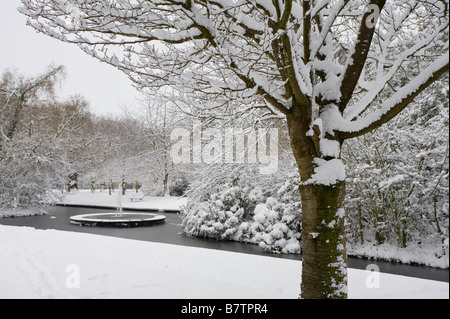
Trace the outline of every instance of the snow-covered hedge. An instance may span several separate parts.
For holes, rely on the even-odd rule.
[[[222,185],[218,191],[210,195],[207,199],[200,202],[191,199],[183,211],[183,230],[187,235],[214,238],[220,240],[230,240],[256,244],[270,252],[300,253],[300,215],[301,210],[298,192],[298,178],[294,177],[286,181],[274,196],[267,196],[261,188],[244,187],[227,184]]]
[[[187,206],[184,210],[183,228],[186,233],[193,236],[197,236],[215,238],[221,240],[225,239],[232,240],[238,240],[242,234],[239,227],[246,219],[246,211],[251,202],[248,189],[237,186],[232,186],[226,183],[219,192],[213,193],[208,201],[198,203],[194,201],[189,201]]]

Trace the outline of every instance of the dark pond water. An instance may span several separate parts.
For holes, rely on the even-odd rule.
[[[104,212],[106,210],[97,208],[73,207],[65,206],[53,208],[48,215],[28,217],[6,218],[0,218],[0,224],[18,226],[26,226],[33,227],[37,229],[52,229],[96,234],[131,239],[197,247],[224,250],[236,252],[268,256],[276,258],[301,259],[300,255],[278,254],[271,254],[266,252],[261,248],[255,245],[209,239],[189,237],[181,233],[181,219],[177,213],[165,213],[166,218],[164,224],[147,227],[129,228],[91,227],[71,224],[69,218],[72,216],[82,214],[96,214]],[[371,264],[376,264],[382,272],[414,277],[449,282],[449,271],[445,270],[422,266],[394,263],[356,258],[349,258],[349,268],[364,269]]]

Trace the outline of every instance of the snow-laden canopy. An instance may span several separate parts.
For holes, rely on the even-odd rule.
[[[263,102],[266,110],[265,116],[279,116],[291,112],[294,107],[300,108],[312,127],[319,117],[323,124],[323,134],[339,135],[341,139],[357,136],[373,129],[394,116],[405,107],[430,80],[440,76],[448,66],[448,1],[431,0],[427,1],[325,0],[318,1],[216,0],[178,1],[174,0],[124,1],[24,0],[21,11],[30,17],[29,22],[36,29],[64,41],[76,43],[88,53],[125,71],[139,86],[148,88],[175,87],[187,94],[194,95],[198,104],[206,110],[226,105],[232,100],[240,102],[239,108],[252,110]]]

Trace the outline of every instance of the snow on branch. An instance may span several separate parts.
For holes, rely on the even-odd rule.
[[[335,128],[346,136],[363,132],[386,119],[390,118],[391,110],[399,110],[396,101],[403,105],[416,95],[417,83],[400,83],[405,78],[425,79],[420,74],[439,57],[448,53],[448,3],[442,1],[345,0],[302,1],[298,0],[189,0],[118,0],[114,1],[72,0],[49,1],[45,0],[22,0],[21,12],[29,17],[29,24],[37,30],[62,41],[75,43],[87,53],[120,69],[141,88],[160,90],[167,87],[194,101],[203,101],[197,104],[216,112],[231,101],[248,104],[244,109],[260,108],[261,102],[265,101],[268,112],[274,116],[296,114],[309,117],[303,123],[311,124],[319,117],[327,116],[336,104],[339,113],[331,116],[344,126],[331,123],[324,126]],[[419,90],[430,81],[425,80]],[[380,109],[369,116],[373,109]]]
[[[381,58],[378,59],[379,66],[377,69],[375,80],[364,84],[364,86],[370,88],[363,98],[362,98],[356,103],[346,109],[344,114],[347,119],[351,120],[362,114],[372,103],[381,92],[385,89],[389,82],[397,75],[399,70],[416,54],[429,51],[435,44],[436,39],[444,32],[448,29],[448,21],[439,26],[432,32],[424,38],[417,41],[409,48],[399,54],[394,61],[391,62]],[[389,44],[384,43],[380,53],[387,53]],[[384,39],[384,42],[391,42],[395,39]],[[384,68],[389,67],[388,72],[384,72]]]
[[[373,130],[374,129],[387,122],[400,112],[417,96],[430,84],[439,78],[445,73],[448,72],[449,64],[449,55],[443,55],[437,59],[428,67],[384,102],[381,108],[372,112],[365,116],[360,118],[355,121],[349,121],[340,116],[340,121],[337,121],[334,130],[341,132],[339,135],[343,138],[350,138],[362,135]],[[336,110],[330,112],[334,114]]]

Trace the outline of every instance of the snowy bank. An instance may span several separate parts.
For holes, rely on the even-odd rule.
[[[167,299],[176,298],[185,299],[212,298],[245,298],[294,299],[298,297],[301,271],[301,261],[290,260],[205,249],[124,239],[88,234],[50,230],[38,230],[26,227],[0,226],[0,298],[156,298]],[[368,271],[349,269],[349,297],[354,299],[361,298],[449,298],[449,284],[441,282],[380,273],[378,278]]]
[[[381,260],[395,262],[399,262],[405,264],[415,264],[424,265],[430,267],[445,269],[449,269],[449,257],[448,252],[443,254],[438,245],[433,245],[428,243],[418,244],[412,243],[407,247],[403,248],[395,247],[386,244],[378,245],[373,245],[367,244],[362,246],[358,245],[352,246],[348,245],[348,255],[377,260]]]
[[[180,207],[184,206],[188,202],[186,198],[168,196],[162,197],[150,196],[146,196],[140,201],[131,201],[131,197],[136,194],[134,191],[127,191],[126,195],[121,196],[122,207],[126,209],[158,210],[173,211],[180,211]],[[110,196],[107,190],[102,192],[97,191],[93,193],[89,190],[83,190],[79,191],[74,191],[65,194],[65,196],[60,203],[66,205],[82,205],[96,207],[107,207],[114,208],[118,207],[119,201],[119,191],[115,191]]]
[[[31,209],[18,209],[10,210],[12,209],[4,210],[0,210],[0,218],[19,217],[35,216],[47,214],[47,210],[43,208],[35,208]]]

